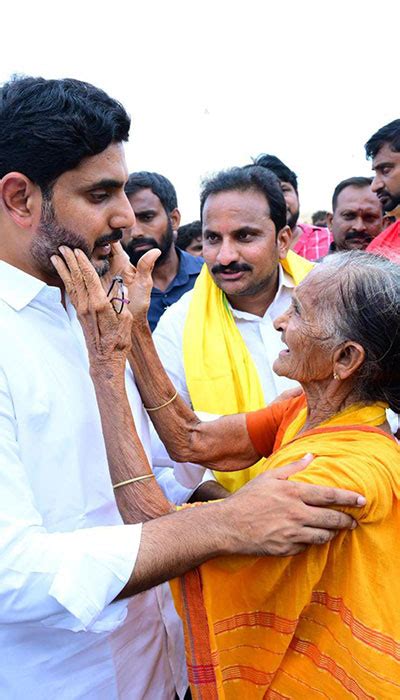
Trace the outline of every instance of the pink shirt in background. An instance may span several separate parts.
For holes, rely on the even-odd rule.
[[[318,227],[303,223],[297,225],[303,232],[298,239],[293,247],[294,252],[303,257],[311,261],[315,261],[328,254],[330,244],[333,239],[331,232],[328,228]]]

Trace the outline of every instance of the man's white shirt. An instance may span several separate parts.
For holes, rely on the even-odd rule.
[[[276,375],[272,370],[273,363],[284,346],[279,332],[275,330],[273,323],[290,305],[292,292],[295,285],[292,278],[284,272],[283,268],[279,264],[279,274],[278,289],[273,301],[262,317],[230,307],[236,324],[248,349],[257,369],[263,392],[266,406],[284,391],[297,385],[293,380]],[[161,318],[153,334],[153,338],[162,364],[182,398],[189,404],[191,403],[186,380],[183,356],[183,340],[184,328],[194,290],[191,290],[167,310]],[[175,465],[175,475],[187,488],[198,481],[201,468],[197,465]],[[154,430],[152,430],[152,451],[154,464],[165,464],[162,457],[164,449]],[[202,413],[200,418],[205,419],[212,417]]]
[[[88,359],[82,331],[72,305],[61,306],[60,291],[0,261],[0,501],[0,641],[1,649],[0,680],[1,696],[10,700],[26,698],[72,700],[83,698],[93,700],[137,699],[162,700],[175,697],[175,686],[182,697],[187,684],[181,630],[167,584],[123,601],[112,602],[128,581],[135,564],[141,536],[141,525],[123,525],[115,502],[93,384],[88,371]],[[137,430],[149,458],[151,452],[148,421],[131,374],[127,376],[127,389]]]

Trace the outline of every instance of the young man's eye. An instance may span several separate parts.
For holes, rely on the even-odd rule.
[[[208,234],[206,234],[205,239],[207,242],[212,243],[216,242],[218,240],[218,236],[216,234],[210,233]]]
[[[109,196],[110,195],[106,192],[92,192],[91,195],[92,200],[95,202],[101,202],[108,198]]]

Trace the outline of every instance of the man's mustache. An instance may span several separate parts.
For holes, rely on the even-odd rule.
[[[345,239],[347,241],[351,241],[351,240],[363,238],[363,239],[371,241],[372,239],[370,235],[368,233],[364,232],[354,231],[350,231],[350,232],[346,234]]]
[[[251,271],[252,267],[245,263],[241,263],[243,264],[233,262],[228,265],[217,264],[211,268],[211,273],[215,274],[227,272],[238,272]]]
[[[377,194],[378,198],[383,197],[390,197],[390,193],[384,188],[383,187],[376,191],[376,196]]]
[[[139,238],[134,238],[129,241],[125,246],[125,250],[133,250],[139,247],[146,246],[150,246],[154,248],[159,248],[157,241],[153,238],[149,237],[141,237]]]
[[[122,239],[123,233],[121,229],[116,229],[110,233],[99,238],[95,241],[95,243],[94,247],[100,247],[110,243],[118,241]]]

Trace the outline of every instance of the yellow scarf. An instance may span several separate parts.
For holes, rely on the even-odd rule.
[[[229,557],[213,560],[172,583],[177,608],[184,622],[187,661],[193,698],[205,700],[311,699],[391,700],[400,696],[400,549],[397,541],[400,528],[400,449],[394,440],[375,427],[384,421],[384,405],[378,404],[368,407],[354,406],[318,427],[293,439],[293,424],[285,432],[282,447],[268,459],[266,468],[271,469],[301,458],[308,451],[316,456],[310,467],[294,476],[293,480],[354,490],[367,496],[367,506],[351,512],[360,522],[355,530],[342,532],[331,542],[322,546],[312,546],[296,557]],[[305,422],[303,410],[294,420],[298,429]]]
[[[245,343],[237,327],[224,293],[216,286],[205,264],[196,282],[184,330],[183,341],[183,352],[186,380],[192,403],[195,410],[218,414],[235,414],[259,409],[265,405],[263,393],[257,370]],[[235,491],[263,470],[264,460],[260,461],[248,469],[224,474],[215,472],[217,480],[230,491]],[[314,264],[289,251],[287,258],[280,261],[283,268],[293,279],[297,286],[312,268]]]

